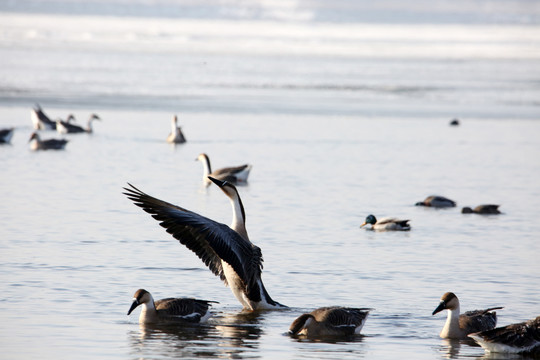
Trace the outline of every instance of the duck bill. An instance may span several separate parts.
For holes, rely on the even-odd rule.
[[[132,311],[140,305],[140,304],[137,299],[134,299],[134,300],[127,314],[128,315],[130,315]]]
[[[439,312],[445,309],[446,309],[446,305],[445,305],[444,301],[441,301],[437,308],[433,311],[432,315],[434,315]]]
[[[364,222],[359,226],[362,227],[366,225],[368,224],[365,222]]]

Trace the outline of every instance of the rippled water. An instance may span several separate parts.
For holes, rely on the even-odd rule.
[[[3,358],[249,358],[316,359],[397,358],[434,359],[484,357],[484,350],[468,342],[449,342],[438,338],[446,314],[430,315],[444,292],[453,291],[460,297],[463,311],[500,305],[499,326],[539,316],[540,161],[538,34],[535,13],[508,5],[508,17],[526,13],[532,24],[520,22],[433,25],[424,21],[387,24],[349,21],[358,14],[343,15],[343,1],[330,13],[299,4],[293,21],[282,22],[282,16],[247,16],[249,21],[236,22],[238,15],[183,19],[143,16],[146,4],[127,17],[112,17],[122,4],[107,1],[91,11],[75,1],[64,4],[71,11],[51,14],[36,0],[31,11],[0,3],[0,127],[16,127],[11,145],[0,146],[0,215],[0,346]],[[230,203],[218,188],[202,186],[202,165],[194,160],[200,152],[208,152],[214,168],[248,162],[254,165],[248,185],[238,188],[247,212],[247,227],[251,240],[262,249],[264,260],[263,280],[272,298],[290,306],[289,310],[246,314],[231,293],[201,262],[121,193],[128,181],[150,194],[227,224],[231,221]],[[157,298],[186,296],[218,301],[209,324],[190,328],[138,326],[138,311],[126,316],[136,289],[145,287]],[[286,333],[291,322],[302,313],[327,304],[374,308],[358,338],[318,341],[291,339]],[[31,133],[30,108],[38,101],[53,119],[73,112],[80,123],[95,111],[103,120],[94,122],[94,135],[69,135],[66,151],[32,153],[26,144]],[[411,232],[379,233],[358,228],[368,214],[411,219]],[[414,207],[414,203],[433,193],[456,199],[458,208],[441,210]],[[176,147],[165,143],[172,114],[177,113],[188,143]],[[501,216],[462,215],[459,208],[484,203],[501,204]],[[458,128],[447,125],[453,116],[462,119]],[[61,137],[53,132],[41,132],[42,138]],[[330,22],[341,13],[348,21]]]
[[[448,126],[446,121],[436,121],[337,117],[192,114],[182,117],[188,143],[174,148],[163,141],[168,131],[168,113],[101,111],[102,123],[95,123],[95,135],[72,135],[66,151],[31,153],[25,143],[30,131],[28,109],[2,109],[3,118],[20,125],[11,146],[2,146],[2,282],[2,344],[7,358],[89,356],[166,358],[171,356],[212,357],[356,358],[361,357],[393,358],[397,353],[416,358],[445,358],[451,351],[457,358],[483,355],[483,350],[465,343],[450,344],[437,338],[445,315],[430,316],[443,292],[456,291],[465,309],[502,305],[498,323],[505,324],[530,318],[538,314],[538,212],[540,197],[537,185],[540,123],[533,121],[468,120],[456,129]],[[231,293],[188,251],[120,193],[128,181],[149,193],[228,224],[232,215],[227,199],[216,187],[202,188],[202,166],[193,159],[204,150],[216,166],[249,162],[254,165],[249,184],[239,189],[247,211],[247,225],[252,241],[262,248],[265,259],[264,279],[271,296],[292,307],[290,310],[245,315]],[[136,315],[126,316],[134,290],[145,287],[157,297],[192,296],[219,301],[214,308],[217,316],[207,325],[193,329],[139,329]],[[375,307],[364,328],[364,337],[338,343],[297,341],[284,335],[294,317],[313,308],[331,304]],[[419,208],[411,205],[430,193],[440,193],[455,199],[460,206],[489,202],[500,203],[503,216],[461,215],[458,209],[438,210]],[[411,218],[412,230],[406,233],[376,233],[358,228],[368,213]]]

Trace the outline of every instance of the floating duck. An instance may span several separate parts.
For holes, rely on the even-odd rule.
[[[53,139],[41,140],[39,136],[36,132],[33,132],[29,140],[30,145],[30,149],[34,151],[41,150],[60,150],[64,149],[69,140],[62,139]]]
[[[93,131],[92,125],[92,121],[97,120],[102,120],[99,116],[95,114],[91,114],[88,119],[86,128],[78,125],[72,124],[70,121],[76,118],[70,114],[66,121],[58,120],[56,123],[56,128],[59,133],[64,134],[71,133],[69,134],[78,133],[92,133]]]
[[[174,115],[171,122],[171,132],[168,136],[167,138],[167,142],[172,143],[183,143],[187,142],[179,126],[177,126],[177,115]]]
[[[472,208],[468,207],[464,207],[461,212],[464,214],[469,214],[473,213],[480,214],[499,214],[501,213],[498,209],[500,205],[486,204],[482,205],[479,205],[472,209]]]
[[[414,205],[419,206],[434,207],[439,208],[450,207],[454,207],[456,206],[456,202],[445,197],[441,196],[431,195],[433,196],[428,196],[425,200],[418,202]]]
[[[472,338],[487,351],[497,353],[512,353],[531,354],[540,355],[540,315],[537,318],[527,321],[476,333],[468,335]]]
[[[361,227],[371,223],[371,229],[379,231],[406,231],[410,230],[410,225],[407,223],[411,220],[402,220],[395,218],[388,217],[377,220],[374,215],[368,215],[365,220],[360,226]]]
[[[136,308],[141,305],[143,306],[139,319],[139,324],[160,323],[172,323],[176,322],[193,323],[202,323],[212,316],[208,309],[214,301],[209,301],[190,298],[167,298],[155,301],[150,293],[144,289],[140,289],[135,292],[132,304],[127,314],[128,316]]]
[[[261,276],[262,270],[262,250],[250,241],[245,226],[245,211],[237,189],[231,183],[210,178],[229,198],[233,209],[233,221],[230,227],[193,212],[158,199],[146,194],[130,184],[130,188],[124,188],[124,194],[138,206],[150,214],[175,238],[192,251],[204,262],[215,275],[220,277],[231,289],[234,295],[246,310],[273,309],[287,308],[285,306],[273,300],[268,293],[263,284]]]
[[[452,292],[448,292],[443,295],[439,304],[432,314],[433,315],[443,310],[448,310],[447,320],[440,334],[440,338],[453,339],[466,339],[468,334],[488,330],[495,328],[497,320],[496,314],[493,310],[501,309],[504,307],[495,307],[482,310],[478,310],[468,311],[460,315],[460,303],[456,295]]]
[[[293,321],[289,330],[289,335],[304,335],[308,337],[341,336],[349,336],[359,334],[364,324],[371,309],[365,308],[352,308],[335,306],[333,307],[324,307],[316,309],[310,313],[303,314]]]
[[[198,155],[196,160],[201,161],[203,165],[203,181],[208,185],[212,184],[208,179],[210,177],[230,183],[238,185],[239,184],[246,183],[252,166],[248,164],[245,164],[240,166],[223,168],[213,171],[212,172],[209,158],[204,152]]]

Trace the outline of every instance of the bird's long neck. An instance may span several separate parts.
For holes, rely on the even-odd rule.
[[[230,198],[233,212],[233,216],[232,223],[230,227],[238,233],[247,240],[249,239],[245,225],[245,221],[246,219],[245,215],[245,211],[241,200],[238,194],[236,192],[235,196]]]
[[[142,307],[141,312],[139,318],[139,322],[142,323],[147,323],[156,322],[158,317],[156,308],[155,307],[154,299],[152,297],[151,301],[142,304]]]
[[[441,333],[441,337],[445,337],[445,338],[449,337],[456,338],[463,337],[462,332],[463,332],[459,325],[460,309],[459,305],[454,309],[448,309],[447,319],[444,327]]]
[[[177,118],[175,117],[173,117],[171,121],[171,132],[172,134],[176,134],[177,130]]]
[[[206,178],[211,172],[211,167],[209,159],[207,156],[204,156],[202,163],[203,164],[204,174],[204,175],[205,180]]]
[[[92,125],[92,121],[93,119],[94,118],[90,117],[87,122],[87,127],[86,131],[89,133],[92,133],[93,129],[91,123]]]

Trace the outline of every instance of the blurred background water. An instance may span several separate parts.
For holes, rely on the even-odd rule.
[[[16,127],[12,144],[0,147],[1,181],[0,274],[1,283],[0,340],[4,358],[167,358],[171,357],[288,358],[440,358],[483,357],[483,350],[466,342],[448,342],[437,338],[445,315],[430,316],[443,292],[454,291],[461,299],[463,311],[500,305],[499,326],[539,315],[539,154],[540,43],[539,4],[533,1],[441,1],[416,3],[347,1],[327,2],[307,1],[37,1],[0,2],[0,127]],[[202,187],[202,166],[194,160],[200,152],[207,152],[215,168],[249,162],[254,165],[249,184],[239,189],[247,212],[247,228],[253,242],[261,247],[265,258],[264,281],[273,298],[292,307],[287,311],[245,315],[231,293],[188,251],[120,193],[128,181],[148,193],[227,224],[231,220],[229,200],[215,187]],[[125,316],[137,288],[147,288],[155,297],[190,296],[219,301],[210,324],[192,329],[138,328],[137,315]],[[295,317],[314,308],[333,304],[375,308],[358,339],[334,343],[297,341],[284,335]],[[31,130],[30,110],[36,102],[53,118],[75,114],[81,124],[94,111],[104,120],[94,123],[94,135],[69,135],[66,151],[31,153],[27,143]],[[374,233],[358,227],[369,213],[411,219],[412,231],[405,233]],[[459,202],[456,209],[436,210],[413,207],[414,203],[431,194],[442,194]],[[175,147],[165,143],[172,114],[177,113],[188,142]],[[460,208],[484,203],[501,203],[501,216],[461,215]],[[454,116],[462,121],[458,128],[447,125]],[[61,137],[55,133],[42,131],[42,138]]]

